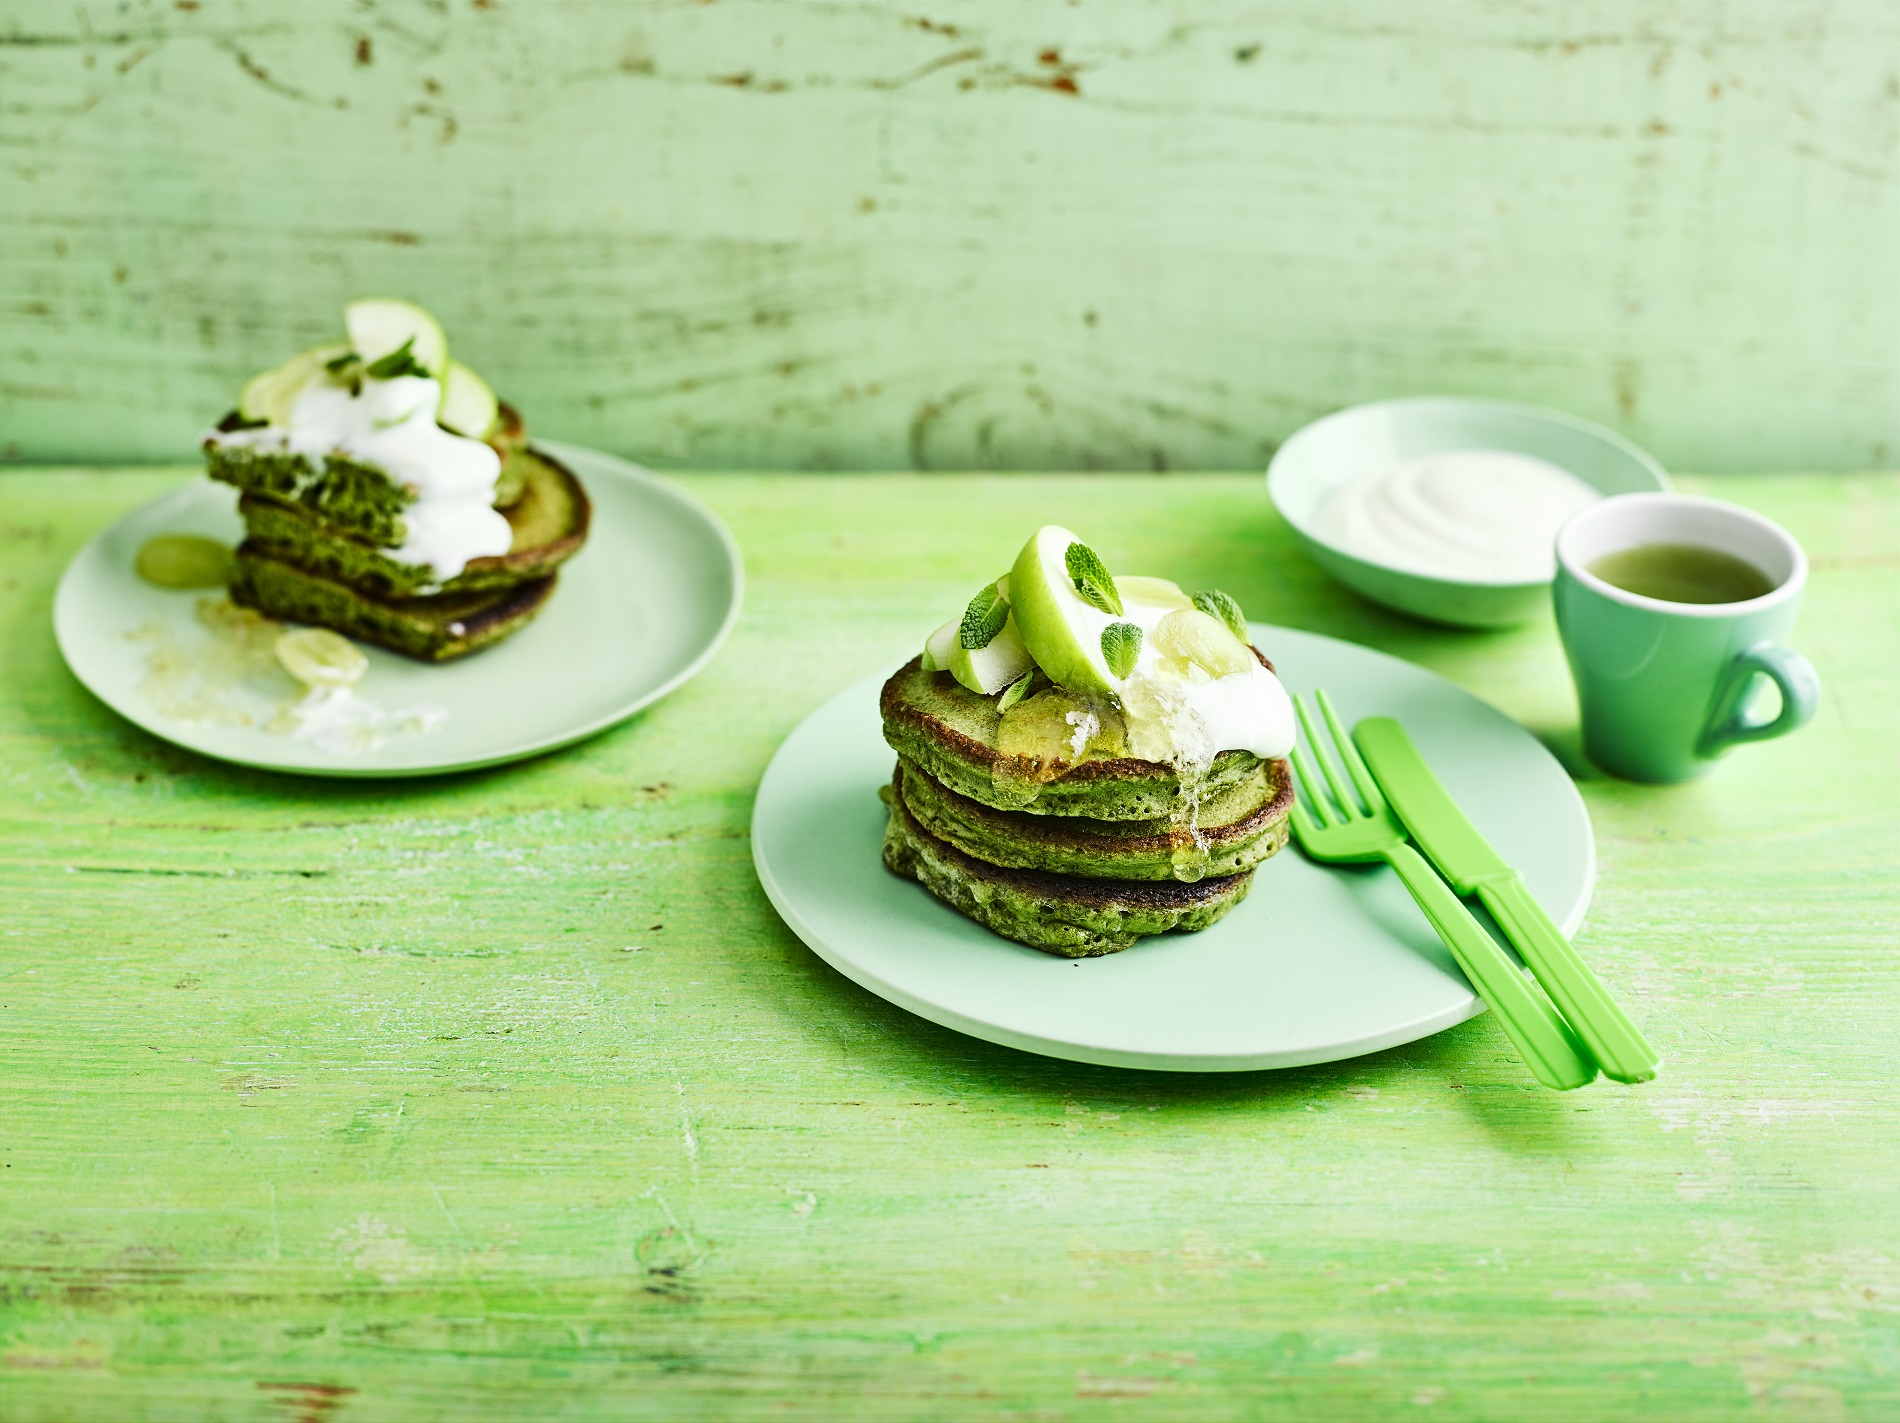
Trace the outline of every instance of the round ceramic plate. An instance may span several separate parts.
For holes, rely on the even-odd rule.
[[[58,645],[73,674],[109,707],[159,737],[211,757],[265,769],[335,777],[396,777],[446,773],[503,763],[566,745],[610,727],[682,684],[710,660],[738,618],[744,572],[737,544],[716,515],[679,488],[615,457],[576,447],[545,443],[582,480],[594,507],[588,543],[562,570],[555,594],[538,618],[505,641],[462,660],[434,666],[368,647],[369,669],[357,689],[366,703],[389,714],[388,732],[341,748],[268,727],[271,710],[295,699],[296,685],[270,666],[231,684],[181,696],[177,678],[154,680],[155,658],[192,667],[214,640],[197,615],[204,592],[167,591],[140,580],[132,568],[139,547],[155,533],[200,533],[233,545],[243,537],[233,488],[204,479],[193,481],[118,521],[80,551],[62,577],[53,612]]]
[[[933,1022],[997,1043],[1054,1057],[1114,1066],[1183,1071],[1232,1071],[1295,1066],[1356,1056],[1428,1036],[1484,1009],[1390,869],[1317,866],[1291,846],[1261,866],[1250,895],[1219,923],[1199,933],[1160,935],[1100,959],[1064,960],[998,937],[882,867],[880,848],[886,814],[875,792],[889,780],[894,758],[882,738],[876,698],[882,678],[869,678],[837,696],[807,718],[778,751],[761,782],[753,822],[754,865],[773,906],[816,953],[859,985]],[[1568,934],[1582,922],[1594,881],[1594,841],[1582,799],[1561,766],[1532,735],[1489,705],[1415,665],[1334,638],[1255,624],[1252,635],[1293,692],[1325,686],[1347,724],[1374,713],[1398,717],[1448,788]]]

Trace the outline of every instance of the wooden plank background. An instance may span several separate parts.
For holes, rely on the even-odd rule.
[[[247,373],[333,331],[342,299],[374,290],[413,294],[441,312],[459,349],[527,410],[538,429],[671,466],[1157,468],[1258,466],[1289,430],[1342,403],[1409,392],[1470,391],[1540,400],[1610,421],[1677,465],[1708,470],[1868,467],[1900,453],[1900,6],[1841,0],[1524,3],[960,0],[554,3],[550,0],[0,0],[0,458],[181,459]]]

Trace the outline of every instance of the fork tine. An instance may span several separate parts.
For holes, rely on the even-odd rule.
[[[1365,814],[1337,769],[1334,758],[1327,753],[1325,743],[1318,734],[1303,698],[1296,696],[1294,702],[1296,713],[1306,737],[1347,820],[1359,817]]]
[[[1327,805],[1323,784],[1315,774],[1302,749],[1297,744],[1288,755],[1300,784],[1300,794],[1296,799],[1295,807],[1296,811],[1302,806],[1311,806],[1316,821],[1315,830],[1344,821]]]
[[[1384,808],[1386,803],[1381,791],[1354,743],[1343,727],[1329,696],[1324,689],[1315,689],[1315,695],[1336,746],[1351,778],[1368,808],[1375,814]]]

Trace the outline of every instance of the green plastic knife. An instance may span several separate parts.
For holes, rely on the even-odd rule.
[[[1455,891],[1479,898],[1610,1078],[1629,1084],[1654,1078],[1660,1057],[1526,888],[1518,871],[1507,864],[1455,803],[1398,722],[1385,716],[1359,721],[1351,734],[1373,775],[1412,838]]]

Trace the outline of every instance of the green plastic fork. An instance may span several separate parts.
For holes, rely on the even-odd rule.
[[[1301,849],[1317,861],[1339,863],[1386,863],[1392,867],[1538,1080],[1557,1091],[1585,1086],[1598,1075],[1598,1065],[1556,1009],[1532,985],[1420,854],[1412,846],[1322,689],[1314,694],[1352,784],[1346,782],[1318,735],[1304,698],[1293,699],[1299,724],[1325,776],[1322,782],[1298,745],[1290,755],[1301,789],[1290,819]]]

